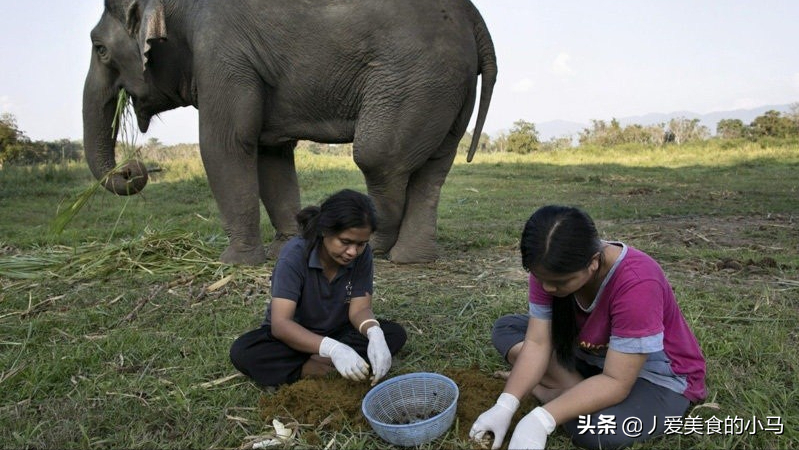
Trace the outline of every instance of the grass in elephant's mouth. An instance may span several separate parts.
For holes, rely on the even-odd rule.
[[[57,234],[62,232],[66,226],[81,210],[104,184],[110,175],[118,171],[141,151],[141,147],[136,145],[138,133],[135,123],[135,118],[131,110],[130,99],[125,89],[120,89],[118,95],[114,117],[109,132],[112,136],[116,136],[117,147],[121,149],[123,156],[117,166],[110,171],[103,177],[90,184],[87,188],[78,194],[75,199],[69,206],[58,211],[50,226],[50,231]]]

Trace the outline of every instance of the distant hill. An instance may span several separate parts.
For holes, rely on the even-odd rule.
[[[539,132],[539,137],[541,141],[548,141],[554,138],[566,136],[571,136],[576,139],[579,132],[583,131],[583,129],[590,127],[590,124],[559,120],[550,121],[539,123],[535,123],[536,130]]]
[[[711,133],[715,134],[717,123],[723,119],[740,119],[744,124],[749,124],[757,117],[770,110],[774,110],[784,113],[790,111],[790,103],[781,105],[768,105],[755,108],[713,112],[705,114],[701,114],[689,111],[679,111],[668,113],[652,113],[644,115],[617,118],[622,126],[633,124],[650,125],[665,123],[674,118],[699,119],[701,124],[707,127]],[[534,123],[542,141],[547,141],[553,138],[570,135],[575,139],[584,128],[590,128],[591,123],[582,123],[559,120],[538,123]],[[609,122],[613,117],[596,119]]]

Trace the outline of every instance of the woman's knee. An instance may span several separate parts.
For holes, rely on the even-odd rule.
[[[577,447],[592,450],[605,450],[620,449],[631,446],[637,439],[628,436],[622,432],[622,428],[614,426],[608,429],[597,430],[595,424],[592,429],[582,429],[577,418],[564,424],[563,428],[570,436],[573,444]],[[595,415],[589,415],[587,420],[595,420]]]
[[[513,346],[523,341],[526,332],[528,321],[528,317],[520,314],[514,314],[501,317],[494,323],[492,330],[492,343],[497,350],[503,357],[507,359],[508,353]]]
[[[243,343],[241,339],[237,339],[237,340],[233,342],[229,351],[229,357],[231,362],[234,367],[246,375],[248,373],[247,368],[247,362],[250,358],[248,357],[247,346]]]
[[[572,435],[572,443],[578,447],[591,450],[613,450],[625,448],[631,446],[635,441],[634,439],[623,434],[619,435],[613,434],[595,434],[587,433],[581,434],[577,433]]]
[[[405,329],[400,324],[389,321],[381,321],[381,328],[383,329],[385,338],[390,351],[392,355],[398,353],[407,341],[407,334]]]
[[[584,430],[580,435],[581,427],[578,418],[564,424],[564,428],[571,435],[573,443],[578,446],[591,449],[619,449],[627,447],[637,442],[643,442],[661,436],[666,428],[666,418],[674,416],[679,417],[683,415],[689,406],[689,400],[682,395],[661,386],[656,385],[640,377],[635,383],[629,395],[623,402],[597,412],[588,416],[588,420],[594,420],[603,415],[612,419],[613,424],[603,434],[599,434],[599,426],[594,424],[594,429]],[[644,431],[633,436],[627,434],[624,424],[631,419]]]
[[[262,328],[252,330],[238,337],[232,344],[229,351],[229,358],[234,367],[244,374],[250,376],[264,361],[264,355],[282,355],[284,352],[282,347],[289,348],[280,343],[276,349],[276,343],[269,338],[269,330],[262,327]]]

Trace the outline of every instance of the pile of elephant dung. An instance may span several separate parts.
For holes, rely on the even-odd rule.
[[[361,413],[361,401],[371,387],[368,382],[356,382],[348,380],[335,373],[328,377],[302,379],[294,383],[282,386],[273,394],[263,395],[259,402],[261,416],[269,422],[275,418],[285,421],[295,421],[300,424],[312,425],[318,428],[327,428],[338,431],[346,425],[356,428],[369,428],[368,424]]]
[[[351,429],[371,430],[361,411],[362,400],[371,387],[368,383],[358,383],[347,380],[335,373],[331,376],[313,379],[304,379],[292,384],[282,386],[273,394],[264,395],[259,401],[261,417],[270,422],[275,418],[285,421],[295,421],[300,424],[313,426],[317,430],[339,431],[346,427]],[[470,427],[481,413],[492,407],[505,386],[505,381],[484,373],[476,368],[471,369],[447,369],[442,373],[455,381],[459,388],[459,395],[456,417],[459,424],[459,438],[467,441]],[[513,420],[519,420],[524,413],[530,410],[533,401],[529,395],[522,403]],[[304,434],[307,442],[311,444],[319,438],[314,432]]]

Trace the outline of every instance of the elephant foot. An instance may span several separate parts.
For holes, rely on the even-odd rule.
[[[372,250],[374,255],[379,256],[388,255],[391,250],[391,245],[386,242],[388,241],[377,236],[373,236],[373,237],[370,241],[370,246]]]
[[[437,258],[437,253],[435,243],[432,243],[422,248],[417,247],[413,248],[399,245],[395,245],[390,251],[388,255],[388,259],[393,262],[399,264],[404,264],[427,263],[434,262]]]
[[[278,258],[281,250],[283,247],[294,235],[285,233],[278,233],[275,237],[268,247],[267,246],[266,255],[267,259],[273,260]]]
[[[240,249],[235,248],[235,246],[231,244],[225,250],[219,258],[222,263],[234,265],[259,265],[266,262],[267,258],[263,245],[258,245],[248,250],[243,251]]]

